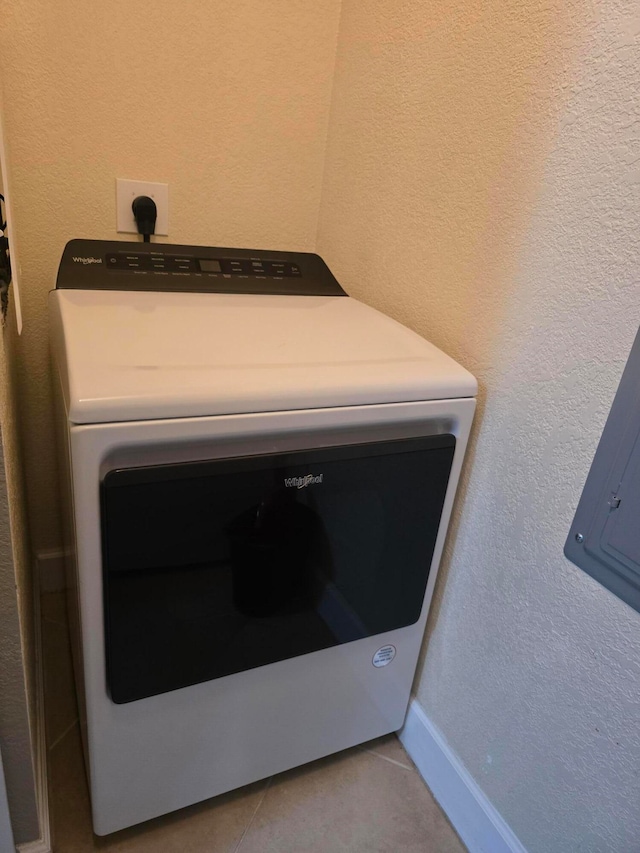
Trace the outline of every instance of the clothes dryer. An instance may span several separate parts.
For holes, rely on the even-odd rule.
[[[318,255],[117,242],[73,241],[65,249],[50,310],[69,566],[69,608],[85,755],[96,834],[109,833],[397,730],[403,725],[436,576],[475,407],[476,379],[441,351],[386,316],[347,296]]]

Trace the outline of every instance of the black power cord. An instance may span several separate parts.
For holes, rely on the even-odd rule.
[[[11,269],[9,251],[9,243],[6,234],[7,221],[4,215],[0,213],[0,309],[3,318],[6,316],[8,305],[8,297],[9,287],[11,280]],[[1,211],[5,204],[4,196],[0,193],[0,201],[2,204]]]
[[[150,242],[150,235],[155,234],[155,229],[157,214],[157,208],[153,199],[147,196],[137,196],[132,203],[132,209],[139,233],[143,235],[143,242]]]

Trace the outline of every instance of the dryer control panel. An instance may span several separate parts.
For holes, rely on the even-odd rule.
[[[347,296],[321,258],[317,254],[266,251],[260,250],[112,241],[72,240],[65,246],[55,287],[65,289],[238,293],[263,294]]]

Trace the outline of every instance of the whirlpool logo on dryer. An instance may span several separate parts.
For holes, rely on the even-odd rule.
[[[90,264],[102,264],[102,259],[93,257],[82,257],[74,256],[72,259],[74,263],[80,263],[85,265]]]
[[[284,487],[301,489],[311,485],[318,485],[323,483],[323,474],[313,475],[312,473],[299,477],[284,478]]]

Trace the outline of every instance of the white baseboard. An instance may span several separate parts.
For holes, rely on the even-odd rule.
[[[487,798],[479,786],[447,743],[444,737],[427,716],[417,700],[412,699],[404,726],[399,733],[400,740],[436,799],[460,837],[471,853],[527,853],[525,849],[508,825]]]
[[[36,694],[35,698],[36,714],[36,731],[37,735],[35,768],[36,774],[36,794],[41,838],[17,845],[17,853],[52,853],[52,847],[48,791],[48,778],[47,767],[48,755],[46,738],[43,652],[41,627],[40,586],[40,557],[36,561],[34,576],[34,632],[36,664]]]
[[[17,853],[52,853],[52,848],[49,841],[44,839],[38,839],[38,840],[21,844],[16,847]]]
[[[65,552],[61,549],[50,549],[52,550],[40,551],[36,556],[36,573],[41,594],[63,591],[66,587],[65,570]]]

